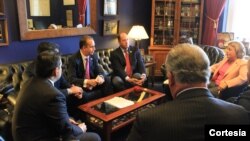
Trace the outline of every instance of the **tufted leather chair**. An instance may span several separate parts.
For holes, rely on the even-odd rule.
[[[213,46],[204,45],[200,46],[205,52],[207,54],[210,61],[210,65],[212,65],[219,62],[220,61],[224,58],[224,54],[223,50],[219,48],[214,46]]]
[[[8,99],[15,104],[15,100],[14,102],[13,99],[14,97],[14,100],[17,95],[17,93],[20,89],[24,81],[22,80],[27,79],[22,76],[24,75],[22,75],[25,69],[31,62],[32,61],[28,61],[26,62],[16,63],[14,64],[0,65],[0,87],[4,87],[3,83],[4,84],[12,84],[12,85],[14,88],[15,93],[11,94],[13,95],[8,96]]]
[[[98,50],[97,52],[96,52],[98,60],[99,66],[100,71],[103,72],[104,72],[105,75],[110,75],[113,71],[111,68],[111,63],[109,59],[110,55],[110,53],[115,49],[111,48],[109,49]]]

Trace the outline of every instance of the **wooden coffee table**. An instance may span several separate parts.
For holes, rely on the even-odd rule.
[[[153,108],[160,103],[165,94],[152,90],[136,86],[134,87],[115,94],[102,98],[93,101],[79,106],[79,110],[80,109],[86,113],[86,124],[90,126],[93,126],[98,129],[103,133],[104,140],[109,141],[110,141],[111,137],[111,133],[123,127],[124,127],[134,121],[136,116],[138,112]],[[113,98],[116,97],[122,97],[129,100],[134,101],[134,104],[131,105],[124,108],[117,108],[105,102],[103,102]],[[141,102],[137,102],[140,98]],[[143,99],[142,95],[144,95]]]

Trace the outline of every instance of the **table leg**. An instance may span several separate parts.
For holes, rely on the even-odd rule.
[[[103,129],[103,133],[104,141],[111,141],[112,126],[112,122],[108,122],[104,123]]]
[[[154,87],[155,75],[155,68],[156,64],[155,62],[152,66],[152,72],[151,70],[152,75],[151,73],[152,77],[152,87]]]

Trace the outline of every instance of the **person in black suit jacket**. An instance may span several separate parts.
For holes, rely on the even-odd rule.
[[[82,98],[82,94],[83,92],[82,88],[74,85],[72,85],[67,81],[63,75],[62,75],[59,80],[55,82],[55,87],[59,89],[66,97],[70,95],[74,95],[76,97],[80,99]],[[57,44],[50,42],[42,42],[38,44],[37,53],[39,54],[45,51],[52,51],[60,53],[59,52],[59,46]],[[25,69],[22,77],[26,80],[30,78],[35,76],[36,75],[35,70],[35,61],[34,61]]]
[[[167,71],[167,75],[169,79],[169,87],[174,101],[167,102],[157,107],[138,114],[128,137],[128,141],[162,141],[162,139],[166,139],[170,141],[182,141],[205,140],[205,126],[211,124],[217,124],[221,125],[228,124],[249,124],[248,113],[243,107],[223,101],[214,97],[208,89],[207,86],[210,77],[209,60],[204,51],[196,45],[186,44],[180,44],[171,49],[171,50],[168,54],[166,62]]]
[[[99,70],[97,57],[94,53],[95,49],[95,44],[94,39],[90,36],[83,36],[79,43],[79,46],[80,50],[69,58],[69,64],[68,68],[69,76],[69,81],[74,84],[83,88],[84,92],[83,96],[83,100],[78,100],[76,98],[74,104],[79,105],[90,101],[104,96],[107,94],[108,85],[108,81],[104,74]],[[86,66],[87,62],[86,59],[90,60],[89,61],[89,78],[86,78]]]
[[[31,141],[35,140],[48,141],[52,141],[66,140],[77,139],[83,141],[101,141],[100,137],[95,133],[86,133],[87,128],[84,123],[77,123],[73,120],[69,118],[69,116],[67,112],[65,95],[61,93],[58,89],[54,87],[54,83],[61,77],[62,71],[62,64],[61,57],[58,53],[51,51],[46,51],[39,54],[36,61],[36,76],[28,80],[24,85],[20,91],[16,105],[14,110],[14,114],[12,124],[12,129],[13,137],[15,141]]]
[[[141,56],[140,51],[137,47],[133,47],[129,45],[129,41],[128,36],[126,33],[121,33],[118,37],[118,41],[120,45],[118,48],[111,52],[110,56],[111,66],[113,70],[112,77],[112,83],[116,91],[120,91],[133,86],[134,85],[143,85],[143,84],[146,79],[145,68],[143,60]],[[133,73],[129,74],[126,71],[127,67],[126,58],[126,53],[124,52],[128,52],[129,56],[129,61],[132,72]]]

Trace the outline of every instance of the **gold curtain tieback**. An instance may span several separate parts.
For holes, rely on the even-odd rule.
[[[206,14],[206,17],[213,22],[214,26],[213,27],[215,30],[217,28],[218,24],[217,24],[219,19],[214,19],[210,17]]]

